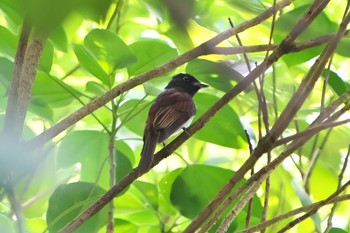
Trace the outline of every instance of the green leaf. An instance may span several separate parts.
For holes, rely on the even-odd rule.
[[[74,46],[73,44],[73,49],[76,55],[81,66],[97,78],[101,80],[104,84],[108,85],[110,82],[110,77],[90,52],[83,45],[75,44]]]
[[[115,218],[115,228],[118,229],[118,232],[138,233],[139,231],[139,227],[135,224],[130,221],[125,220],[117,218],[116,220]]]
[[[44,72],[38,71],[36,77],[35,84],[34,82],[33,88],[31,102],[39,106],[40,106],[42,102],[42,106],[48,105],[57,107],[58,106],[65,106],[70,103],[75,99],[67,90],[67,89],[74,93],[79,97],[80,95],[75,89],[62,82],[62,81],[55,77],[51,76]]]
[[[244,130],[238,116],[234,110],[228,105],[226,105],[198,132],[194,136],[195,138],[215,144],[232,148],[244,148],[246,145],[246,140]],[[198,93],[194,98],[195,104],[196,102],[197,112],[194,120],[198,119],[204,112],[208,110],[208,107],[212,106],[219,98],[215,96],[205,93]]]
[[[195,218],[212,199],[234,174],[232,170],[203,165],[192,165],[185,167],[176,178],[172,185],[171,196],[171,200],[173,204],[183,216],[191,219]],[[256,217],[260,219],[262,211],[262,207],[259,200],[255,195],[252,212],[252,216]],[[236,221],[233,222],[229,231],[227,232],[233,232],[233,229],[242,229],[245,225],[245,223],[238,220],[242,215],[247,216],[244,209],[238,216]],[[236,186],[241,186],[244,181],[242,181]],[[214,228],[218,227],[219,223],[218,222]]]
[[[105,133],[97,131],[90,131],[87,130],[83,131],[75,131],[64,137],[59,148],[57,164],[59,168],[64,168],[69,167],[79,162],[81,163],[81,181],[95,182],[98,175],[100,176],[99,183],[102,187],[109,187],[109,166],[106,162],[108,155],[109,135]],[[116,180],[119,181],[132,170],[132,164],[126,155],[120,151],[119,152],[118,147],[115,154],[116,158]]]
[[[92,81],[88,81],[86,84],[86,86],[85,90],[88,92],[92,93],[96,96],[100,96],[106,92],[106,90],[103,85],[97,82]]]
[[[102,132],[96,131],[91,131],[85,130],[83,131],[74,131],[64,137],[62,141],[58,150],[58,159],[57,163],[59,168],[64,168],[69,167],[73,165],[78,162],[82,162],[86,160],[91,160],[95,163],[99,163],[107,157],[108,153],[108,146],[109,138],[107,134]],[[97,174],[92,171],[89,171],[95,175]]]
[[[340,96],[346,92],[348,89],[349,91],[349,87],[346,82],[344,82],[342,78],[336,73],[332,71],[329,72],[328,84],[335,93],[339,96]],[[326,75],[328,71],[324,71],[323,74],[324,77]]]
[[[144,100],[140,100],[130,99],[120,106],[118,110],[118,115],[119,115],[123,125],[130,130],[138,135],[143,135],[143,131],[145,123],[147,118],[149,107],[150,106],[148,101]]]
[[[300,200],[303,206],[307,206],[313,203],[312,202],[312,201],[308,194],[304,191],[304,190],[297,182],[293,181],[292,184],[296,192],[296,193]],[[321,232],[321,219],[318,213],[315,214],[311,216],[311,218],[313,221],[318,232]]]
[[[137,182],[134,182],[134,186],[144,195],[147,200],[147,201],[151,206],[153,209],[157,210],[158,208],[158,191],[157,186],[151,183],[139,181],[135,181]]]
[[[67,52],[68,50],[68,41],[67,36],[65,30],[61,27],[57,27],[50,33],[50,37],[49,38],[54,45],[57,49],[63,52]]]
[[[15,228],[12,221],[6,216],[2,214],[0,214],[0,228],[1,232],[12,233],[16,233]]]
[[[0,50],[1,54],[5,55],[5,54],[9,56],[14,58],[15,57],[18,41],[18,39],[11,31],[4,27],[0,26],[0,33],[1,37],[0,44]]]
[[[329,231],[329,233],[348,233],[348,231],[340,228],[331,228]]]
[[[57,188],[50,198],[46,217],[49,230],[49,232],[56,232],[68,223],[105,193],[105,190],[95,184],[83,182],[74,183],[63,185]],[[87,221],[77,228],[74,232],[96,232],[102,227],[107,224],[107,217],[108,209],[104,208]]]
[[[47,41],[44,48],[43,52],[40,58],[39,67],[39,69],[48,73],[50,73],[51,68],[53,60],[53,46],[50,41]]]
[[[21,11],[30,21],[34,27],[41,31],[49,32],[57,27],[73,12],[78,13],[84,16],[85,18],[93,20],[97,22],[104,19],[112,1],[113,0],[104,0],[100,1],[92,0],[77,0],[73,1],[67,0],[49,0],[51,1],[43,0],[17,0],[18,4],[22,7]]]
[[[338,45],[337,46],[336,53],[345,57],[350,57],[350,53],[349,49],[350,45],[350,38],[348,37],[343,37],[340,41]]]
[[[0,9],[2,10],[4,18],[6,18],[8,24],[7,26],[12,29],[17,29],[19,24],[21,24],[23,20],[22,16],[21,7],[19,1],[7,0],[1,0],[0,3]]]
[[[186,71],[188,73],[195,76],[196,78],[205,83],[209,84],[209,86],[225,92],[227,92],[233,88],[233,83],[238,82],[243,79],[242,75],[233,69],[223,63],[214,62],[206,60],[200,59],[196,59],[191,61],[187,64]]]
[[[118,182],[128,174],[132,171],[133,168],[131,163],[127,156],[120,151],[118,149],[116,152],[116,165],[117,163],[116,172],[116,182]]]
[[[141,40],[143,41],[138,41],[130,45],[130,47],[136,56],[137,58],[137,63],[133,64],[128,67],[128,72],[130,76],[139,74],[146,71],[150,70],[160,65],[173,59],[178,55],[177,50],[171,47],[163,41],[157,40]]]
[[[182,172],[183,168],[179,168],[167,174],[161,179],[159,183],[160,193],[161,200],[159,210],[160,211],[167,213],[171,215],[176,216],[177,212],[176,208],[172,205],[171,198],[172,187],[174,182],[179,174]]]
[[[40,99],[32,99],[28,107],[28,110],[36,115],[41,117],[50,121],[53,121],[53,110],[49,105],[49,104],[45,102]]]
[[[0,76],[0,82],[5,88],[9,88],[12,81],[14,67],[14,63],[12,62],[8,59],[4,57],[0,57],[0,65],[1,69]]]
[[[191,219],[195,218],[197,215],[209,202],[225,184],[233,174],[233,172],[227,169],[223,169],[218,167],[214,167],[202,165],[191,165],[182,170],[173,183],[170,197],[173,204],[180,212],[184,216]]]
[[[267,8],[267,7],[263,5],[262,1],[258,0],[248,0],[244,1],[236,0],[228,0],[227,2],[231,5],[236,9],[240,9],[254,14],[259,14],[266,10]]]
[[[84,39],[84,44],[88,50],[94,57],[95,59],[107,73],[111,73],[117,69],[123,68],[135,62],[136,58],[130,49],[114,32],[107,30],[99,29],[95,29],[90,32]]]

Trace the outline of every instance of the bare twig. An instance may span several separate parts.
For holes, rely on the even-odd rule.
[[[251,233],[256,232],[260,230],[265,229],[270,226],[276,223],[296,215],[302,213],[302,212],[306,212],[316,207],[317,205],[320,208],[326,205],[343,201],[349,201],[350,199],[350,194],[346,194],[348,195],[338,196],[334,198],[328,203],[323,202],[321,201],[310,204],[311,205],[301,207],[280,215],[276,217],[261,223],[257,225],[250,228],[239,231],[239,233]]]
[[[331,195],[326,199],[320,202],[319,205],[318,205],[314,207],[303,215],[290,222],[277,233],[281,233],[285,232],[301,222],[312,215],[315,214],[320,207],[327,204],[331,202],[332,199],[336,197],[342,192],[350,185],[350,181],[348,181],[348,182],[338,189]]]
[[[251,200],[256,192],[265,180],[269,174],[270,173],[266,173],[259,177],[259,178],[250,188],[244,196],[239,200],[235,206],[229,213],[225,219],[223,220],[218,229],[216,232],[219,233],[223,233],[227,232],[228,228],[232,222],[237,216],[238,214],[243,208],[249,200]]]
[[[349,158],[350,156],[350,144],[348,147],[348,151],[344,161],[342,169],[338,177],[338,185],[337,189],[341,188],[342,180],[343,182],[343,177],[347,167]],[[329,232],[332,227],[332,222],[333,216],[335,212],[337,206],[337,202],[335,202],[331,209],[330,213],[329,213],[327,222],[327,226],[324,232],[327,233]]]

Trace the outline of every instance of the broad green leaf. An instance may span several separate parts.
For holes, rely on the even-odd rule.
[[[345,82],[343,80],[338,74],[332,71],[329,72],[328,84],[335,93],[339,96],[340,96],[346,92],[346,91],[350,89],[349,85]],[[324,71],[323,74],[324,77],[326,75],[328,71]]]
[[[60,106],[64,106],[70,103],[75,99],[70,92],[73,92],[77,97],[81,95],[71,87],[64,83],[56,77],[51,76],[44,72],[38,71],[37,73],[35,82],[33,86],[32,96],[31,100],[33,104],[40,106],[40,103],[46,103],[42,105],[44,106],[47,104],[55,107]]]
[[[293,181],[292,184],[293,188],[294,186],[295,191],[301,202],[303,206],[307,206],[313,203],[310,197],[300,185],[295,181]],[[311,216],[311,217],[313,221],[318,232],[322,231],[321,230],[321,219],[318,213],[315,214]]]
[[[102,84],[101,84],[97,82],[92,81],[88,81],[86,84],[86,91],[91,93],[95,95],[93,96],[100,96],[106,92],[107,91]]]
[[[185,167],[176,178],[172,185],[171,196],[171,200],[173,204],[180,212],[184,216],[191,219],[195,218],[227,182],[233,174],[233,171],[217,167],[201,165],[192,165]],[[252,211],[252,216],[259,218],[261,217],[262,207],[258,198],[254,196],[254,203]],[[240,229],[245,223],[237,220],[232,223],[229,232],[233,232],[233,229]],[[239,215],[246,216],[245,209]],[[219,223],[213,228],[217,228]],[[242,183],[240,181],[239,187]]]
[[[64,137],[58,151],[58,157],[57,161],[58,167],[63,168],[69,167],[79,162],[81,163],[81,181],[95,182],[98,176],[100,176],[99,183],[102,187],[109,187],[109,180],[110,172],[109,174],[108,156],[109,136],[105,133],[97,131],[75,131]],[[116,180],[119,181],[133,169],[129,159],[120,151],[119,151],[117,146],[116,151]]]
[[[28,107],[28,111],[29,111],[33,113],[38,116],[48,120],[51,121],[53,120],[53,110],[51,106],[49,106],[49,104],[40,99],[32,99]]]
[[[142,40],[134,43],[129,46],[137,57],[137,63],[133,64],[128,67],[128,72],[130,76],[139,74],[152,69],[175,58],[178,54],[176,50],[164,42],[159,40]]]
[[[15,229],[13,222],[6,216],[2,214],[0,214],[0,231],[3,232],[10,233],[14,233],[16,232]]]
[[[18,39],[11,31],[4,27],[0,26],[0,33],[1,37],[0,44],[0,53],[3,55],[7,55],[14,58],[16,53],[18,41]]]
[[[336,53],[345,57],[349,58],[350,56],[350,52],[348,48],[350,47],[350,38],[348,37],[343,37],[340,41],[338,45],[337,46]]]
[[[84,44],[88,50],[93,56],[94,58],[101,66],[107,73],[111,73],[117,69],[123,68],[135,62],[136,58],[128,46],[112,31],[99,29],[95,29],[90,32],[84,39]]]
[[[196,217],[197,215],[209,202],[225,184],[233,174],[233,172],[229,170],[216,167],[207,166],[203,165],[191,165],[182,170],[180,174],[176,177],[172,185],[171,194],[170,198],[174,206],[179,210],[181,214],[188,218],[192,219]]]
[[[108,146],[109,138],[107,134],[102,132],[96,131],[90,131],[87,130],[83,131],[74,131],[64,137],[62,141],[58,150],[57,163],[59,168],[69,167],[73,165],[78,162],[82,162],[86,160],[91,160],[96,163],[100,163],[102,161],[107,158],[108,152]],[[97,174],[91,171],[95,175]]]
[[[238,116],[234,110],[228,105],[226,105],[198,132],[194,136],[195,138],[212,143],[223,146],[234,148],[244,148],[246,145],[246,140],[244,130]],[[199,93],[195,95],[194,100],[196,104],[197,112],[194,120],[198,119],[203,113],[219,99],[218,97],[205,93]]]
[[[157,186],[151,183],[139,181],[135,181],[133,185],[144,195],[147,200],[148,203],[146,204],[150,205],[150,208],[152,208],[156,210],[158,209],[158,199],[159,199],[158,195],[158,191]]]
[[[40,30],[44,32],[49,32],[57,27],[73,12],[78,13],[84,16],[85,18],[93,20],[98,22],[99,20],[104,19],[112,1],[110,0],[94,1],[96,0],[77,0],[73,1],[67,0],[49,0],[51,1],[43,0],[16,0],[21,7],[22,12],[31,22],[33,26]]]
[[[3,14],[2,14],[9,24],[8,27],[12,29],[18,29],[18,25],[20,25],[21,24],[23,19],[22,16],[21,7],[19,1],[7,0],[1,0],[0,3],[0,9],[2,10]]]
[[[68,223],[105,193],[105,190],[95,184],[83,182],[79,182],[75,183],[67,184],[61,186],[57,188],[50,198],[46,217],[49,230],[49,232],[56,232]],[[74,232],[96,232],[102,227],[107,224],[107,217],[108,209],[104,208],[76,229]]]
[[[0,65],[1,69],[0,76],[0,82],[6,89],[10,87],[12,80],[13,75],[14,63],[12,62],[8,59],[4,57],[0,57]]]
[[[61,51],[63,52],[67,52],[68,50],[68,41],[67,36],[65,30],[61,27],[57,27],[51,32],[49,38],[55,47],[56,48]]]
[[[225,64],[201,59],[197,59],[189,62],[186,68],[186,72],[194,76],[202,82],[207,83],[209,86],[225,92],[227,92],[232,89],[233,83],[238,82],[243,79],[243,76],[239,73]]]
[[[40,61],[38,66],[39,69],[48,73],[50,73],[51,68],[53,59],[53,53],[54,51],[53,46],[50,41],[47,41],[45,44],[45,46],[42,54],[40,58]]]
[[[147,118],[148,112],[150,106],[148,101],[144,100],[140,100],[130,99],[118,108],[118,116],[120,116],[121,122],[124,126],[130,130],[138,135],[142,136],[145,124]]]
[[[115,217],[123,219],[129,221],[135,224],[143,227],[158,226],[159,224],[159,218],[158,220],[159,213],[153,209],[152,205],[149,203],[148,194],[145,195],[145,192],[150,192],[151,194],[154,190],[154,184],[148,184],[143,187],[151,186],[151,191],[147,190],[138,189],[135,185],[131,185],[129,191],[118,197],[115,201],[116,209],[120,210],[115,212]]]
[[[132,171],[133,168],[131,163],[127,156],[117,149],[116,154],[116,166],[117,164],[116,171],[116,181],[118,182],[128,174]]]
[[[329,233],[348,233],[348,231],[340,228],[331,228],[329,231]]]
[[[159,211],[160,211],[171,214],[171,215],[176,216],[177,212],[178,212],[176,208],[172,205],[171,198],[172,186],[174,182],[178,175],[182,172],[183,168],[179,168],[167,174],[161,179],[159,183],[160,191],[160,196],[161,200],[159,205]]]
[[[311,175],[310,179],[310,189],[312,193],[313,198],[316,200],[320,200],[325,199],[336,191],[337,187],[337,177],[335,176],[335,172],[331,170],[326,166],[321,164],[320,164],[313,169],[312,177]],[[339,167],[344,165],[340,164]]]
[[[110,77],[98,62],[85,46],[77,44],[75,44],[74,46],[73,44],[73,49],[76,55],[81,66],[94,76],[102,81],[106,85],[110,84]]]
[[[115,229],[119,230],[117,231],[120,232],[137,233],[139,232],[139,226],[130,221],[125,220],[117,218],[116,220],[115,218]]]
[[[256,14],[260,14],[261,13],[267,9],[267,7],[263,5],[263,2],[259,0],[249,0],[245,1],[235,0],[227,0],[228,4],[232,5],[235,9],[240,9],[246,11],[250,13]]]

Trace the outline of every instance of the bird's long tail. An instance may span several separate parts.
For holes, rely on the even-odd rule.
[[[141,154],[141,158],[138,166],[139,170],[140,173],[144,173],[148,171],[149,170],[153,160],[154,150],[155,152],[156,145],[158,141],[159,134],[152,132],[146,132],[144,136],[144,143]]]

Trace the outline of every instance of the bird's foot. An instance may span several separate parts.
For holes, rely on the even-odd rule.
[[[182,127],[182,130],[189,136],[191,136],[187,130],[187,128],[186,127]]]
[[[162,142],[163,147],[167,150],[168,154],[170,152],[165,142]]]

